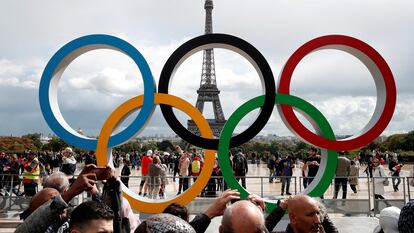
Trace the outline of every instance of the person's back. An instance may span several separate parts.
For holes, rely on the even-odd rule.
[[[344,156],[339,156],[337,161],[336,176],[339,177],[347,177],[349,176],[350,168],[351,163],[349,159]]]
[[[141,169],[142,175],[143,176],[147,176],[148,174],[149,163],[150,165],[152,162],[152,158],[150,156],[146,155],[142,158],[141,166],[142,164],[142,171]]]
[[[239,152],[239,153],[236,154],[233,159],[233,165],[235,173],[239,175],[245,175],[246,173],[246,160],[243,154]]]

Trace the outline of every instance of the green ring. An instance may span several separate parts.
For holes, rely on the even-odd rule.
[[[222,170],[223,176],[228,186],[232,189],[237,189],[240,193],[241,199],[246,199],[250,193],[239,184],[233,174],[233,170],[230,164],[229,155],[229,147],[230,139],[236,126],[244,116],[254,110],[263,106],[264,102],[264,96],[260,96],[252,99],[240,106],[228,119],[223,129],[219,140],[218,155],[219,163]],[[336,140],[335,136],[331,127],[327,120],[319,110],[309,103],[295,96],[284,94],[277,94],[275,98],[275,104],[288,104],[307,116],[312,122],[319,135],[331,140]],[[318,173],[311,184],[303,193],[313,197],[319,197],[323,195],[329,186],[335,174],[336,166],[338,157],[337,152],[333,150],[321,149],[322,153],[321,164],[319,168]],[[267,211],[269,213],[278,206],[274,203],[266,201]]]

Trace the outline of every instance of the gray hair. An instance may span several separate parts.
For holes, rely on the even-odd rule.
[[[69,188],[69,181],[65,174],[62,172],[55,172],[50,175],[50,176],[46,178],[43,184],[43,188],[53,188],[57,190],[61,194]]]

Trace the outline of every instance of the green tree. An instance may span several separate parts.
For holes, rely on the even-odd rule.
[[[167,140],[163,140],[163,141],[157,143],[157,148],[161,151],[173,151],[174,149],[174,145],[170,142],[172,141]]]
[[[43,145],[44,144],[42,144],[40,139],[41,135],[40,133],[33,133],[31,134],[23,135],[22,138],[27,138],[31,139],[34,145],[37,149],[41,149]]]
[[[49,141],[48,143],[44,145],[42,149],[45,150],[59,151],[65,149],[63,148],[70,146],[67,143],[60,138],[56,136],[53,136]]]

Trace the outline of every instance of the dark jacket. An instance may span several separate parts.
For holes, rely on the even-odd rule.
[[[266,218],[265,221],[265,225],[268,231],[271,232],[282,218],[286,212],[279,206],[273,210]],[[338,230],[328,216],[329,215],[325,215],[323,220],[322,225],[326,233],[338,233]],[[289,224],[286,229],[286,233],[291,232],[293,232]]]

